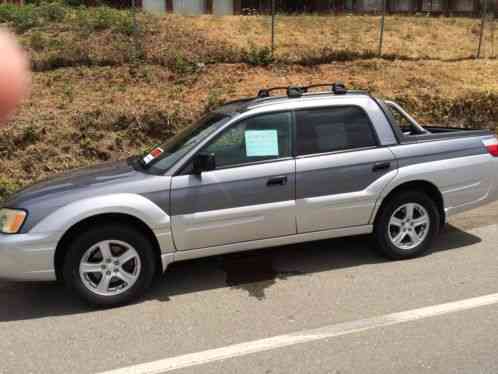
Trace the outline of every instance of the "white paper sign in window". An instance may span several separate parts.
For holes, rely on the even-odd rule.
[[[245,131],[245,135],[246,153],[247,157],[279,156],[278,138],[278,134],[277,130],[249,130]]]

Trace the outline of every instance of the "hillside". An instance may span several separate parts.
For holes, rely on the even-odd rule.
[[[425,122],[494,128],[498,120],[498,59],[477,60],[465,59],[474,52],[476,19],[439,19],[420,17],[389,17],[386,39],[386,59],[373,58],[370,48],[375,49],[377,17],[279,17],[277,52],[273,63],[265,47],[269,38],[263,31],[267,28],[268,17],[233,17],[219,18],[206,16],[195,18],[168,16],[161,18],[139,14],[140,35],[134,39],[130,13],[105,8],[88,10],[66,8],[55,4],[41,16],[39,8],[32,8],[32,23],[23,26],[19,17],[6,17],[0,5],[0,22],[5,21],[15,29],[32,57],[34,70],[33,92],[8,126],[0,131],[0,199],[18,187],[65,169],[123,157],[140,152],[152,144],[162,142],[209,108],[229,99],[254,95],[260,87],[341,80],[351,87],[368,89],[380,96],[398,100]],[[335,38],[335,33],[347,25],[356,24],[353,34]],[[448,31],[446,40],[436,35]],[[316,30],[312,39],[308,37],[310,29]],[[487,42],[486,53],[492,50]],[[448,39],[461,40],[451,44]],[[433,24],[428,31],[427,22]],[[334,42],[328,43],[330,34]]]

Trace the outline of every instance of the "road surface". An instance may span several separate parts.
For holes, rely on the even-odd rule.
[[[370,249],[368,237],[336,239],[174,264],[144,300],[130,306],[109,310],[93,310],[82,304],[58,284],[0,283],[0,373],[97,373],[108,371],[114,374],[143,373],[323,373],[498,373],[498,203],[453,218],[436,242],[434,252],[422,258],[400,262],[385,261]]]

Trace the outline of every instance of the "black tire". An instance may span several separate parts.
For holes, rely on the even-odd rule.
[[[429,251],[433,240],[440,228],[440,216],[439,211],[434,201],[424,193],[420,191],[405,191],[392,196],[381,208],[375,220],[373,237],[377,248],[382,255],[393,260],[397,260],[408,259],[424,255]],[[389,222],[393,214],[402,206],[410,203],[416,203],[423,207],[427,212],[429,219],[429,226],[425,238],[417,245],[413,248],[407,249],[400,248],[394,244],[389,235]]]
[[[94,226],[78,235],[70,244],[65,259],[63,267],[63,276],[65,284],[82,299],[89,304],[98,307],[113,307],[127,304],[142,296],[150,286],[156,272],[157,264],[152,243],[143,233],[127,225],[115,225]],[[87,251],[98,243],[108,240],[123,242],[133,247],[138,255],[140,262],[140,272],[137,272],[137,278],[133,286],[119,294],[115,295],[100,295],[93,292],[84,284],[79,271],[80,262]]]

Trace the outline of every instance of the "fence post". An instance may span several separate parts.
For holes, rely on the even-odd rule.
[[[142,50],[143,46],[141,43],[140,34],[140,29],[137,18],[137,7],[141,7],[142,0],[131,0],[132,14],[132,21],[133,23],[132,28],[132,32],[133,46],[132,48],[133,52],[131,58],[131,64],[138,64],[138,62],[143,56]]]
[[[385,18],[386,8],[386,4],[387,0],[383,0],[382,5],[382,12],[380,28],[379,44],[378,55],[380,58],[382,55],[383,44],[384,32]]]
[[[477,59],[479,59],[481,54],[482,43],[483,39],[485,24],[485,22],[487,14],[487,0],[484,0],[483,8],[482,13],[482,17],[480,31],[479,41],[477,53]]]
[[[275,0],[272,0],[271,5],[271,18],[272,16],[271,23],[271,34],[272,32],[271,39],[271,54],[272,60],[274,56],[275,44],[275,16],[276,18],[275,11]]]
[[[492,47],[491,52],[491,56],[492,58],[496,58],[497,57],[496,53],[495,44],[496,23],[496,12],[498,12],[498,8],[493,15],[491,29],[491,45]]]

